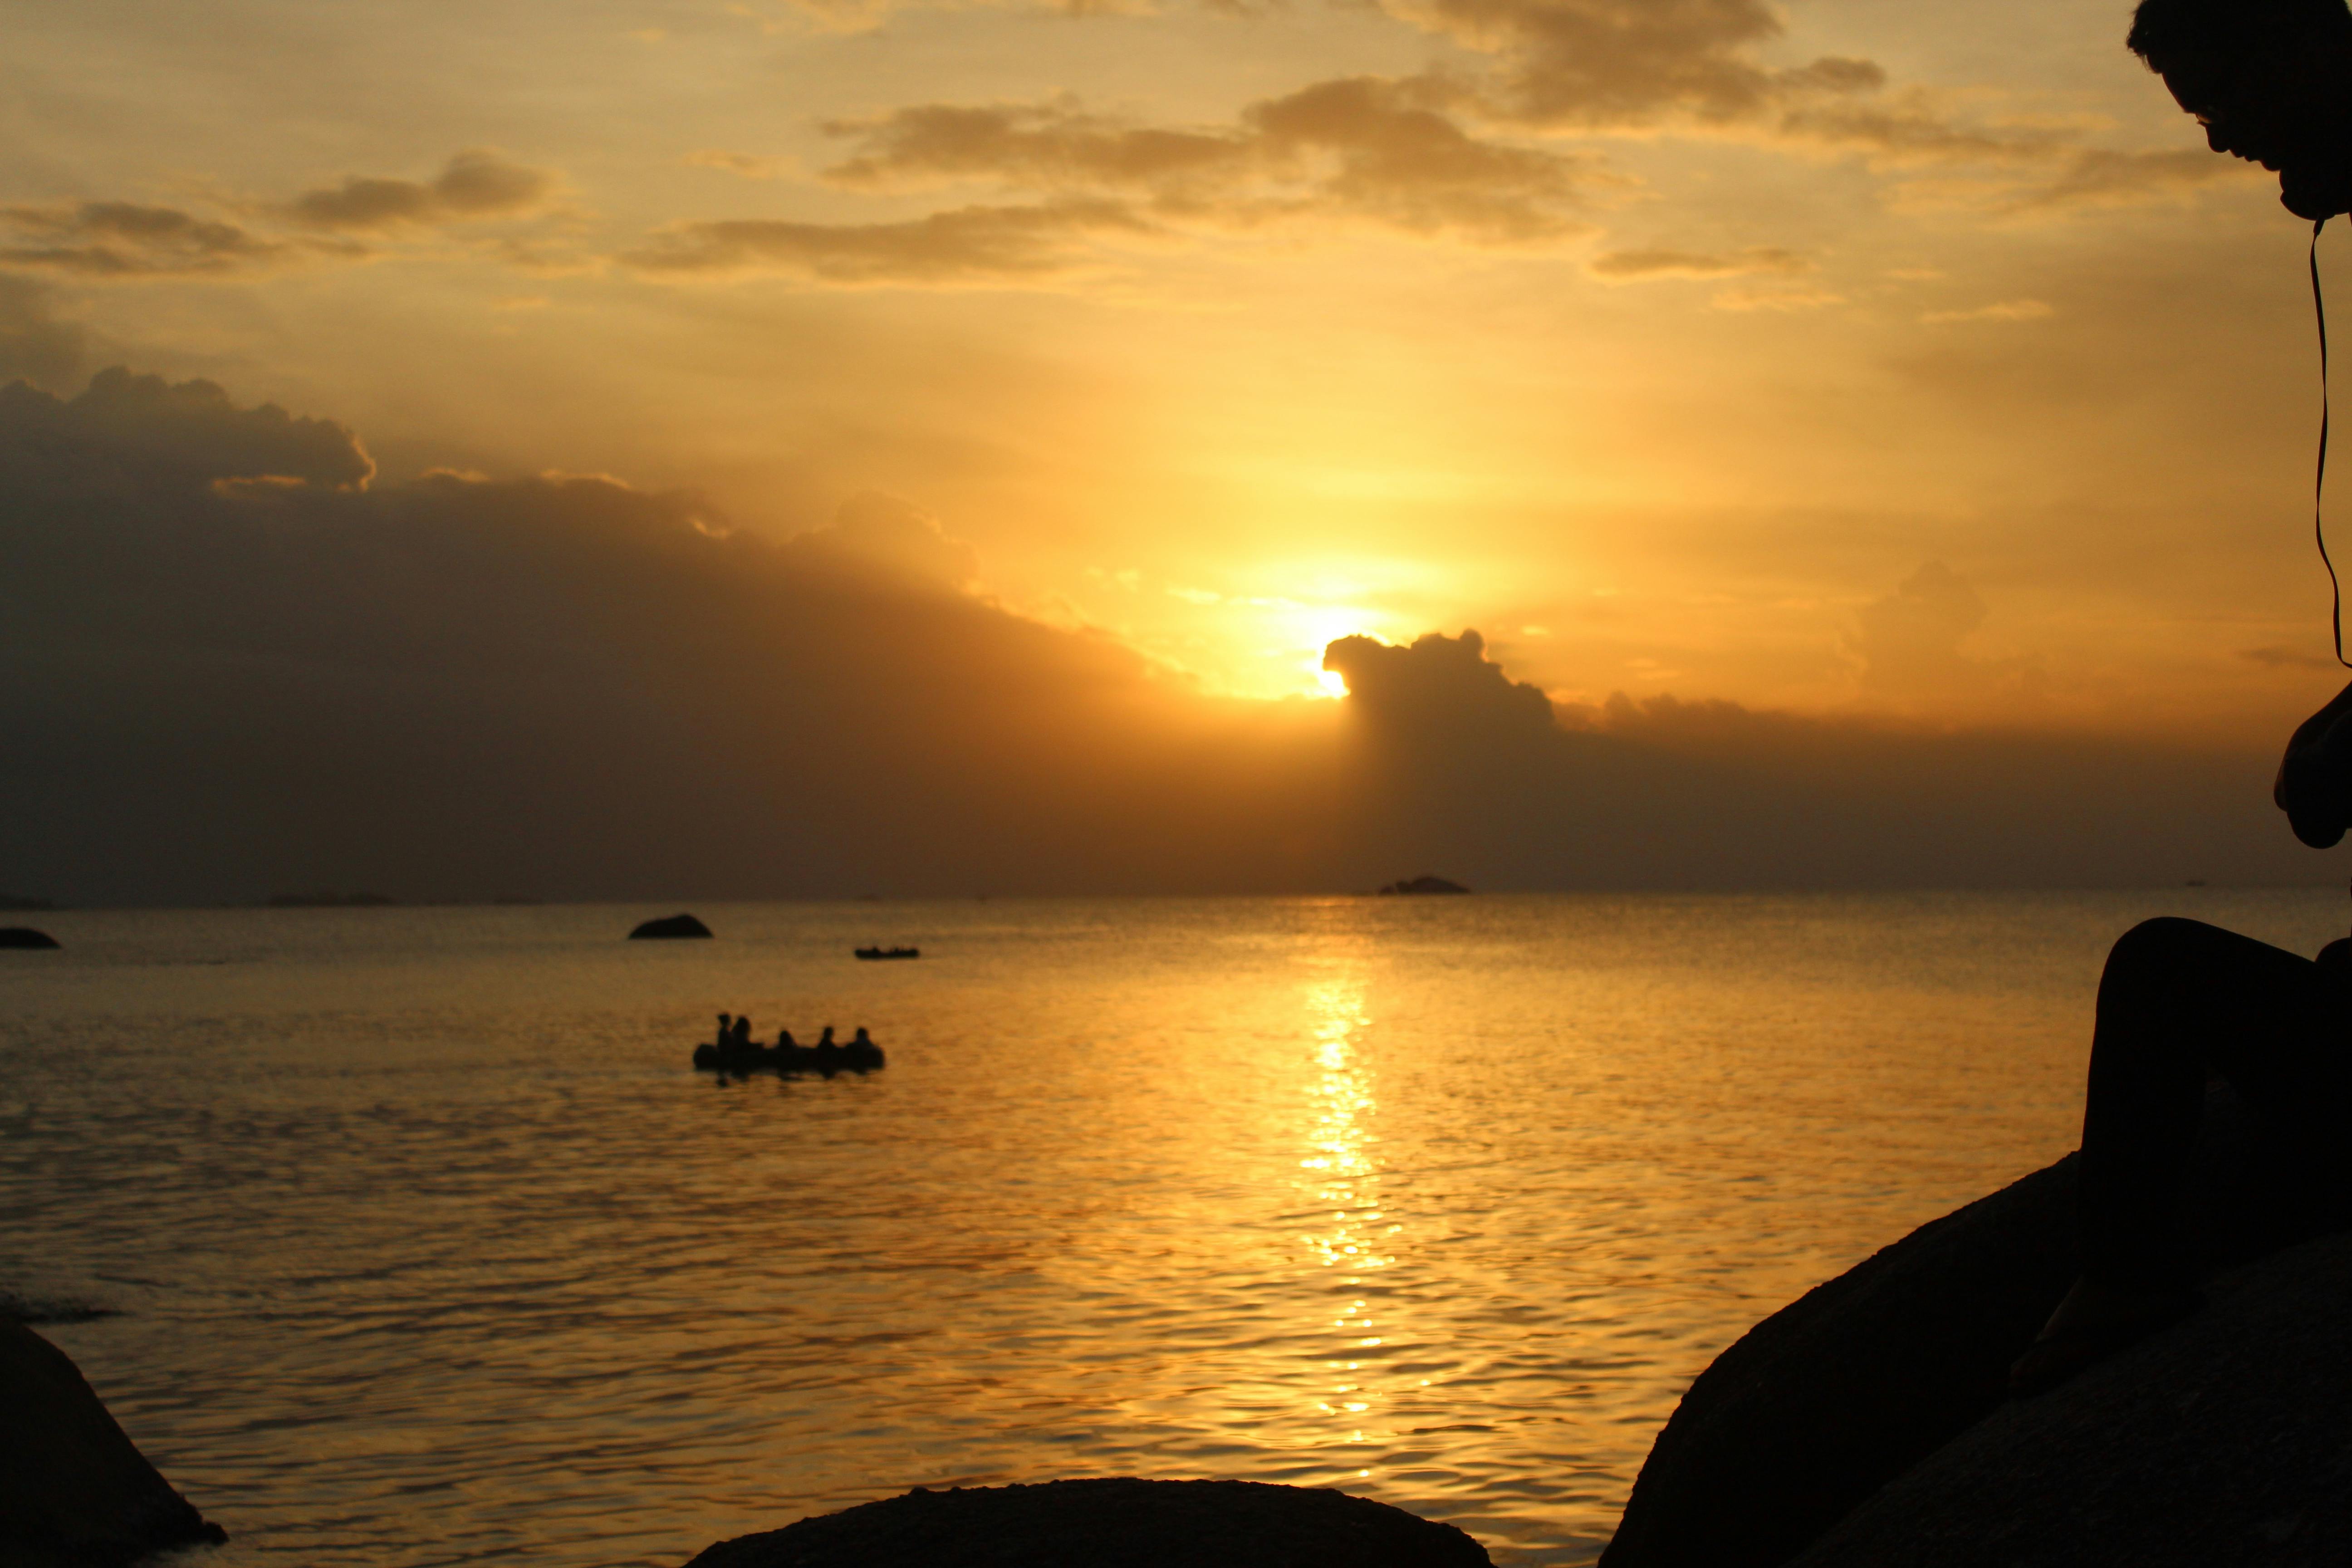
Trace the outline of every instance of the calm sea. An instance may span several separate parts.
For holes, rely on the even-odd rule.
[[[2149,913],[2193,913],[2309,952],[2347,925],[2340,893],[2186,889],[2164,893],[1153,900],[700,906],[715,942],[625,943],[641,907],[67,913],[38,917],[66,951],[0,953],[0,1289],[119,1313],[50,1328],[151,1458],[235,1539],[206,1565],[677,1564],[708,1542],[908,1489],[1085,1476],[1226,1477],[1345,1488],[1462,1525],[1505,1564],[1588,1563],[1603,1542],[1654,1434],[1693,1374],[1757,1318],[1927,1219],[2058,1156],[2073,1145],[2092,990],[2106,942]],[[890,1062],[871,1078],[719,1084],[687,1065],[719,1009],[749,1010],[761,1034],[869,1026]],[[917,963],[856,963],[853,945],[919,943]]]

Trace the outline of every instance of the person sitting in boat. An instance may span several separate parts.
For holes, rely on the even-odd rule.
[[[730,1043],[733,1049],[740,1051],[749,1051],[752,1047],[751,1033],[751,1026],[748,1014],[737,1016],[733,1026]]]
[[[835,1027],[829,1025],[823,1027],[816,1048],[822,1050],[837,1049],[838,1046],[835,1038]]]
[[[718,1020],[718,1032],[715,1043],[718,1048],[724,1050],[730,1045],[730,1026],[732,1016],[729,1012],[721,1012],[717,1015]]]
[[[790,1051],[798,1047],[789,1028],[780,1029],[776,1048],[781,1051]]]
[[[849,1044],[850,1048],[871,1049],[875,1046],[866,1026],[858,1026],[856,1030],[852,1040]]]

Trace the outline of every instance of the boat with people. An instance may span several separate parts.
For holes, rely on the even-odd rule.
[[[853,950],[855,958],[865,961],[904,960],[919,958],[921,954],[919,947],[900,946],[885,949],[879,946],[870,946]]]
[[[795,1041],[789,1029],[781,1030],[774,1045],[762,1045],[751,1038],[748,1017],[737,1018],[721,1013],[718,1038],[697,1045],[691,1056],[694,1068],[740,1076],[756,1070],[785,1074],[814,1073],[830,1078],[840,1072],[866,1073],[886,1066],[885,1054],[864,1026],[857,1027],[849,1042],[835,1041],[834,1026],[824,1026],[816,1044],[804,1046]]]

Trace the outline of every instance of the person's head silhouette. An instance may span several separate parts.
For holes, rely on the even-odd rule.
[[[2298,216],[2315,221],[2352,210],[2352,14],[2344,0],[2140,0],[2126,43],[2163,79],[2180,107],[2205,126],[2211,149],[2260,163],[2281,175],[2281,202]]]

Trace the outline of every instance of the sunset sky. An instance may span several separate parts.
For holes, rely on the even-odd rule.
[[[17,6],[0,78],[0,371],[64,399],[115,363],[347,428],[387,495],[436,468],[483,480],[607,475],[712,535],[845,540],[948,594],[1129,658],[1119,679],[1204,700],[1330,696],[1327,643],[1476,629],[1508,679],[1541,689],[1573,723],[1617,693],[1832,720],[2262,752],[2331,691],[2326,586],[2307,536],[2317,385],[2299,225],[2262,173],[2215,155],[2122,44],[2127,5],[1797,0],[1384,0],[1384,4],[898,4],[889,0],[370,5],[79,0]]]

